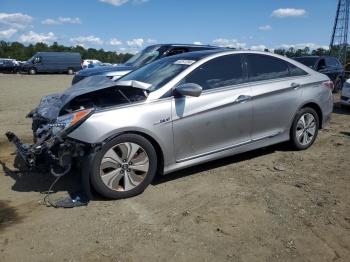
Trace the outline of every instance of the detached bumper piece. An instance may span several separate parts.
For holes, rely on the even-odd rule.
[[[35,144],[26,144],[21,141],[15,134],[11,132],[7,132],[6,136],[10,142],[16,146],[18,156],[20,156],[23,161],[30,169],[35,168],[42,170],[50,170],[51,174],[57,177],[62,176],[66,174],[70,171],[71,167],[73,149],[73,145],[67,142],[54,138],[50,139],[47,141]]]

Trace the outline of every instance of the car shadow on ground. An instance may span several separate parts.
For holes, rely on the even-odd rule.
[[[272,146],[271,146],[248,152],[208,162],[165,175],[157,175],[151,184],[154,186],[184,177],[225,166],[273,153],[276,151],[289,151],[291,150],[288,143],[284,143]],[[12,178],[15,182],[11,188],[13,191],[20,192],[38,192],[42,193],[47,192],[53,182],[56,178],[48,172],[29,171],[29,170],[20,171],[16,168],[21,165],[15,162],[18,161],[16,157],[14,165],[15,169],[9,168],[5,162],[0,159],[0,167],[2,167],[4,174]],[[66,192],[71,195],[78,191],[82,190],[81,179],[80,173],[76,168],[68,174],[62,177],[57,183],[53,189],[53,193],[60,192]],[[93,199],[99,201],[106,200],[93,192]]]
[[[198,173],[207,171],[229,165],[259,157],[273,153],[277,151],[292,151],[291,147],[290,147],[289,143],[283,143],[279,144],[266,147],[262,148],[252,151],[231,156],[201,164],[184,169],[165,175],[157,175],[151,184],[155,186],[159,184],[165,183],[174,180],[178,179]]]
[[[35,170],[28,170],[22,169],[20,170],[16,168],[12,169],[7,166],[5,162],[0,159],[0,168],[1,166],[5,175],[11,177],[15,182],[11,188],[13,191],[20,192],[38,192],[43,193],[47,192],[51,185],[55,180],[56,178],[48,172],[42,172]],[[69,195],[81,189],[79,171],[73,170],[67,175],[61,178],[55,185],[52,192],[59,192],[63,191],[68,192]],[[14,166],[17,167],[16,160],[15,161]]]

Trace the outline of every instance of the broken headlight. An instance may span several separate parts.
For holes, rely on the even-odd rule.
[[[72,131],[76,128],[92,114],[93,110],[94,109],[87,109],[79,111],[69,114],[58,117],[55,123],[51,124],[50,125],[53,134],[56,135],[60,133],[68,133]]]

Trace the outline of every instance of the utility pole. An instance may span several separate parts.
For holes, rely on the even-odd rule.
[[[333,30],[330,46],[330,54],[336,57],[344,64],[346,63],[347,49],[348,44],[347,42],[348,30],[349,16],[349,12],[350,0],[339,0],[338,4],[337,9]]]

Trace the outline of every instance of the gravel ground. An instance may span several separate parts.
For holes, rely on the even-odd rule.
[[[108,201],[98,198],[87,206],[69,210],[49,208],[43,205],[43,196],[40,192],[47,190],[53,179],[51,175],[32,173],[24,174],[13,168],[14,148],[6,142],[4,136],[0,136],[0,212],[0,261],[243,261],[349,261],[350,253],[350,175],[349,166],[350,144],[350,109],[341,109],[336,102],[335,112],[330,125],[319,133],[319,137],[313,147],[306,151],[298,152],[290,151],[286,145],[278,145],[204,164],[156,179],[144,193],[134,198],[118,201]],[[30,121],[25,119],[26,113],[35,106],[43,95],[64,90],[70,83],[72,77],[64,75],[0,75],[0,134],[11,129],[28,142],[31,138]],[[78,175],[70,175],[59,181],[53,199],[75,189],[79,180]]]

